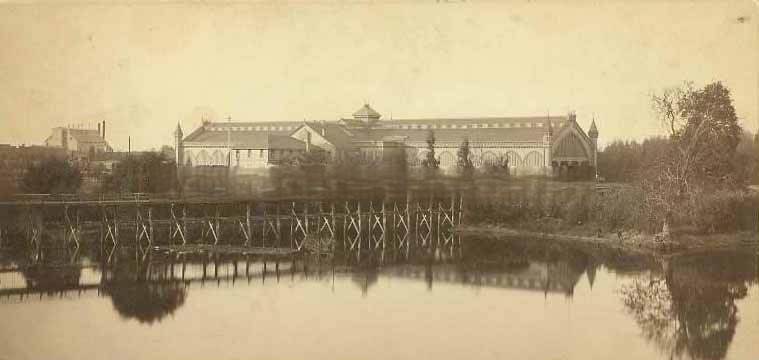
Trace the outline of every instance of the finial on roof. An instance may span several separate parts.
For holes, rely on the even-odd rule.
[[[588,133],[588,136],[592,138],[597,138],[599,134],[595,123],[595,120],[593,119],[590,126]]]
[[[568,120],[571,122],[575,122],[576,120],[576,114],[574,110],[570,110],[568,114]]]

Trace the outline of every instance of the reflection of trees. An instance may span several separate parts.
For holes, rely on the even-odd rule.
[[[167,315],[171,314],[177,309],[184,304],[186,297],[186,290],[180,283],[174,282],[155,282],[139,281],[135,282],[125,281],[117,284],[111,284],[106,291],[110,295],[114,307],[120,315],[126,318],[135,318],[141,323],[151,324],[156,321],[160,321]]]
[[[135,318],[141,323],[151,324],[156,321],[160,321],[166,316],[171,314],[184,304],[187,294],[185,287],[179,282],[167,280],[151,281],[146,274],[147,269],[139,267],[137,263],[129,262],[120,265],[108,271],[105,277],[105,293],[110,296],[114,307],[119,314],[126,318]]]
[[[366,269],[362,271],[355,272],[351,277],[355,284],[360,287],[364,296],[368,294],[368,289],[376,283],[378,279],[378,271],[375,267],[374,269]]]
[[[625,305],[641,328],[644,337],[673,357],[688,357],[694,359],[724,359],[738,322],[737,309],[735,301],[747,295],[747,282],[753,281],[755,257],[747,256],[732,256],[728,257],[724,256],[714,256],[688,259],[681,262],[675,261],[664,265],[665,273],[663,279],[637,280],[622,289],[622,294]]]
[[[32,252],[31,257],[28,249],[23,249],[17,248],[10,252],[9,256],[22,268],[21,272],[25,279],[29,289],[33,289],[45,292],[53,292],[73,288],[79,285],[81,274],[81,270],[80,266],[72,261],[76,256],[77,253],[66,249],[56,249],[40,248]]]
[[[54,267],[43,265],[36,265],[25,269],[21,272],[26,280],[28,288],[42,291],[51,292],[68,289],[78,286],[81,274],[81,269],[77,266]]]

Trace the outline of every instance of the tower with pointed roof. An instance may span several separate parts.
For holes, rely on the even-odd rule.
[[[551,155],[551,146],[553,134],[553,127],[552,122],[550,117],[550,113],[548,113],[545,122],[544,126],[545,130],[544,139],[544,145],[545,171],[545,175],[552,176],[553,170],[551,166],[552,162]]]
[[[596,126],[594,116],[593,118],[588,132],[588,136],[591,140],[593,148],[593,165],[596,169],[597,170],[597,142],[599,134]],[[596,172],[597,175],[597,171]]]
[[[180,125],[178,121],[176,128],[174,132],[175,148],[175,159],[177,168],[180,169],[184,164],[183,158],[184,153],[183,144],[183,133]]]

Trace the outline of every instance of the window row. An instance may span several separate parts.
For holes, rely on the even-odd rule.
[[[494,123],[472,124],[444,124],[440,125],[434,124],[420,124],[398,125],[390,125],[385,128],[398,129],[466,129],[489,128],[541,128],[546,125],[542,122],[528,123]],[[558,127],[562,127],[564,122],[556,122],[551,125]]]
[[[296,126],[249,126],[241,127],[235,126],[229,127],[227,126],[223,127],[219,127],[213,126],[206,129],[212,131],[229,131],[227,130],[236,131],[292,131],[296,129]]]

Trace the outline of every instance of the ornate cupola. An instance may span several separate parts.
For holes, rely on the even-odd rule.
[[[352,115],[354,119],[362,122],[368,126],[370,126],[377,122],[381,118],[381,114],[380,114],[372,108],[371,108],[369,104],[365,104]]]

